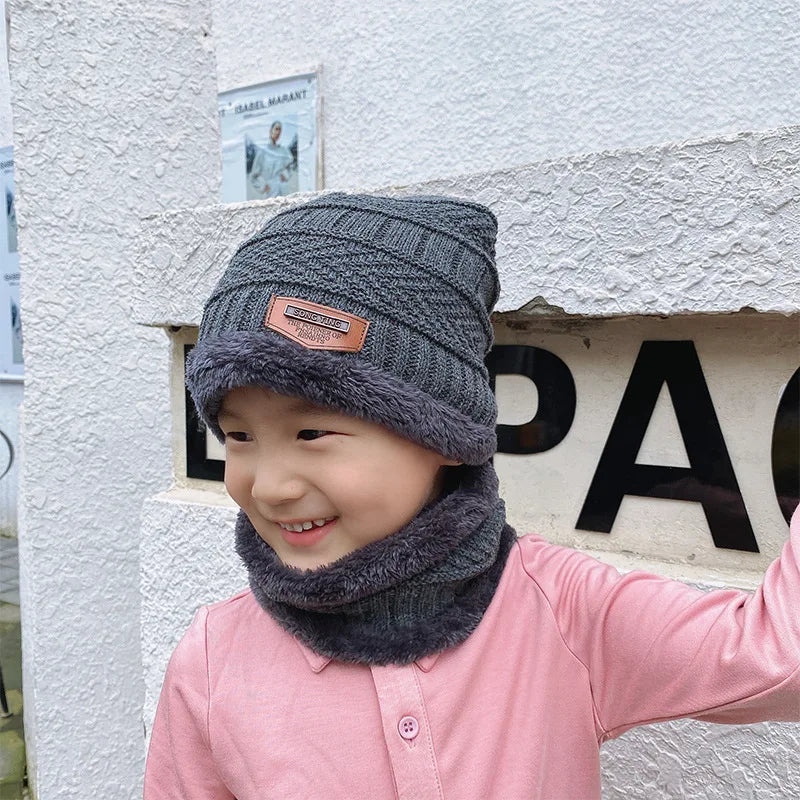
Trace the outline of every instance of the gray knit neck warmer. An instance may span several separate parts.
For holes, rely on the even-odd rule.
[[[463,476],[459,486],[422,510],[412,521],[391,536],[371,543],[326,566],[312,571],[285,566],[258,534],[242,511],[236,525],[236,549],[248,569],[250,586],[257,601],[278,623],[317,653],[347,662],[371,664],[404,664],[463,642],[479,623],[494,593],[516,534],[506,522],[504,502],[499,498],[497,476],[490,462],[479,466],[462,467]]]

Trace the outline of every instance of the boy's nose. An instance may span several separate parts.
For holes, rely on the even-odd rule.
[[[259,464],[252,484],[251,493],[255,500],[270,507],[277,507],[291,501],[300,499],[305,491],[305,484],[301,477],[284,460],[282,464],[280,459],[270,459],[268,463]]]

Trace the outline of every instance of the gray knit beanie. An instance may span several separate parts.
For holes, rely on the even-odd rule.
[[[496,218],[485,206],[449,197],[423,196],[396,198],[338,193],[325,195],[276,215],[257,233],[239,247],[204,308],[199,340],[187,363],[187,384],[200,414],[212,431],[222,439],[216,416],[226,392],[238,386],[259,385],[378,423],[413,441],[466,464],[484,464],[496,450],[496,406],[484,360],[493,342],[490,314],[500,291],[494,260]]]

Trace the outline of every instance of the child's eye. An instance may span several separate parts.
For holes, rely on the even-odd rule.
[[[245,432],[241,431],[230,431],[225,434],[226,439],[230,439],[237,442],[246,442],[252,440],[250,435]]]
[[[324,430],[308,429],[303,429],[298,432],[298,438],[304,440],[309,441],[314,440],[321,437],[326,435],[329,432]]]

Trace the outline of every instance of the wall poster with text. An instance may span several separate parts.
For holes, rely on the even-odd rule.
[[[0,181],[4,215],[0,222],[0,264],[2,268],[0,284],[0,373],[19,375],[23,375],[22,332],[20,309],[20,280],[19,259],[17,249],[17,224],[15,206],[13,166],[13,146],[0,147]]]
[[[222,201],[227,203],[284,196],[292,193],[314,191],[322,188],[322,167],[320,133],[320,99],[318,91],[318,75],[314,72],[219,93],[219,112],[222,146]]]

